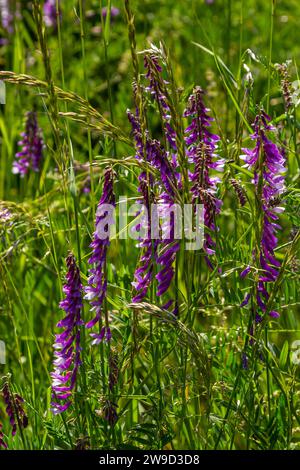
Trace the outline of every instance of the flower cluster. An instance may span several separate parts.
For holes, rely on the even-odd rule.
[[[22,147],[21,151],[16,154],[16,160],[13,164],[13,170],[12,170],[14,174],[19,174],[23,177],[24,175],[28,173],[29,169],[33,169],[36,173],[39,171],[43,155],[44,142],[43,141],[41,130],[38,126],[36,112],[27,112],[26,117],[25,131],[21,134],[22,139],[18,144]]]
[[[110,13],[111,19],[116,17],[119,16],[120,12],[120,11],[117,7],[111,6],[111,10]],[[103,7],[101,11],[103,18],[106,18],[107,16],[108,11],[107,7]]]
[[[85,298],[90,302],[91,310],[95,315],[93,319],[86,324],[86,328],[91,328],[100,322],[104,299],[105,299],[107,288],[106,265],[107,250],[110,244],[110,227],[113,222],[110,215],[105,208],[106,205],[115,205],[115,197],[113,189],[113,170],[107,169],[105,173],[103,192],[97,210],[95,226],[95,231],[93,235],[93,240],[90,246],[93,250],[92,255],[89,260],[89,264],[93,266],[89,270],[88,286],[85,289]],[[110,329],[107,325],[102,327],[100,333],[91,333],[90,335],[93,339],[92,344],[99,344],[105,338],[108,343],[111,338],[111,333]],[[106,237],[100,237],[98,232],[99,228],[104,223],[104,230]]]
[[[256,195],[262,217],[260,231],[259,247],[254,256],[261,270],[257,286],[256,300],[259,311],[256,316],[257,322],[261,321],[262,315],[266,310],[266,306],[269,296],[267,289],[267,284],[275,281],[278,275],[279,262],[275,257],[274,251],[276,250],[278,240],[276,236],[277,231],[281,228],[277,222],[279,213],[283,212],[284,208],[277,203],[285,189],[284,181],[285,165],[285,158],[279,147],[267,137],[267,131],[275,131],[274,127],[270,125],[270,117],[262,110],[256,118],[254,124],[254,133],[251,137],[256,143],[254,149],[242,149],[246,153],[240,157],[245,161],[245,167],[254,170],[254,180]],[[245,277],[252,270],[248,265],[241,274],[241,277]],[[275,311],[270,311],[269,315],[274,318],[278,317],[279,313]],[[249,294],[244,301],[243,305],[247,304],[250,298]]]
[[[16,393],[12,393],[8,384],[7,381],[4,385],[2,392],[4,401],[6,406],[6,410],[12,430],[12,436],[15,437],[18,427],[24,429],[28,426],[28,419],[23,406],[24,401],[22,397]],[[0,425],[0,446],[7,448],[7,446],[3,440],[2,425]]]
[[[224,160],[217,157],[216,153],[216,145],[219,140],[219,136],[210,132],[209,128],[213,119],[208,115],[209,109],[205,107],[203,99],[203,92],[200,87],[196,87],[189,98],[189,102],[184,114],[185,117],[192,117],[192,122],[185,130],[185,140],[187,147],[187,155],[190,162],[194,165],[194,170],[190,173],[191,189],[194,203],[203,204],[204,208],[204,220],[205,226],[209,231],[209,233],[205,233],[204,250],[207,256],[206,257],[207,264],[212,268],[212,264],[208,256],[214,254],[215,242],[210,234],[216,232],[215,216],[219,214],[222,203],[217,197],[217,184],[221,181],[217,176],[211,176],[211,170],[222,171],[224,167]]]
[[[81,363],[80,356],[81,352],[80,341],[80,327],[83,323],[81,315],[83,305],[82,300],[82,287],[79,269],[77,266],[75,258],[72,254],[69,254],[66,261],[68,270],[66,276],[66,283],[63,290],[66,295],[65,299],[60,302],[60,307],[66,312],[66,316],[62,320],[58,322],[57,327],[64,330],[55,336],[54,350],[55,350],[54,370],[51,374],[52,380],[52,410],[54,414],[58,414],[68,409],[71,404],[72,391],[75,387],[78,369]]]
[[[175,201],[175,193],[178,186],[179,176],[176,172],[176,135],[170,123],[171,119],[167,96],[166,83],[162,77],[162,68],[159,61],[159,57],[154,53],[147,53],[144,58],[144,63],[146,70],[146,77],[149,83],[146,89],[154,98],[158,106],[162,122],[166,143],[171,150],[166,149],[158,140],[150,138],[149,130],[142,132],[139,111],[137,105],[135,116],[128,111],[128,117],[132,127],[136,150],[136,156],[140,161],[144,160],[158,171],[160,182],[154,182],[152,178],[143,171],[139,178],[140,183],[138,189],[142,196],[142,202],[148,211],[148,220],[144,220],[143,225],[147,227],[147,235],[140,241],[139,246],[142,250],[142,255],[138,266],[135,272],[135,280],[133,284],[137,292],[133,299],[134,302],[139,302],[145,297],[154,277],[154,264],[156,263],[159,272],[156,276],[157,282],[157,296],[162,296],[170,287],[174,274],[173,264],[180,244],[174,239],[174,214],[171,213],[170,221],[167,212],[173,205]],[[155,185],[158,191],[159,214],[155,215],[157,223],[150,219],[151,215],[150,205],[153,199],[152,193]],[[159,231],[159,216],[163,221],[160,228],[163,239],[152,239],[151,235],[150,226],[156,225]],[[163,306],[167,308],[174,302],[170,301]],[[167,232],[168,236],[164,236]]]
[[[4,436],[3,431],[2,432],[3,426],[1,422],[0,423],[0,449],[1,447],[7,449],[7,445],[4,440]]]

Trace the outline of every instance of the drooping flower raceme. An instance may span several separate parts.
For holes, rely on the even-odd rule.
[[[275,281],[279,272],[280,263],[275,257],[275,251],[278,240],[276,236],[277,231],[281,228],[277,222],[279,213],[283,212],[284,208],[280,206],[278,201],[285,189],[284,179],[285,165],[285,158],[282,152],[278,146],[268,138],[267,132],[276,130],[270,123],[270,117],[262,110],[254,121],[254,133],[251,137],[255,142],[255,149],[242,149],[246,153],[240,157],[245,161],[245,167],[254,170],[254,181],[256,195],[256,199],[260,205],[259,210],[262,214],[261,219],[258,244],[258,248],[254,254],[257,264],[261,271],[257,285],[256,300],[258,311],[255,319],[259,322],[266,310],[266,306],[269,296],[267,289],[267,285]],[[269,315],[274,318],[278,317],[279,313],[275,311],[270,311]],[[244,277],[251,271],[248,266],[241,275]],[[250,296],[246,298],[250,300]]]
[[[207,264],[212,268],[212,264],[208,256],[215,254],[215,242],[211,234],[217,231],[215,220],[216,215],[219,214],[222,203],[217,196],[217,185],[220,180],[218,177],[211,175],[212,170],[218,171],[222,171],[224,167],[224,160],[220,158],[216,155],[216,145],[219,140],[219,136],[210,132],[209,128],[213,119],[208,115],[209,109],[205,107],[203,100],[203,92],[200,87],[196,87],[189,98],[188,105],[184,113],[184,117],[192,117],[192,122],[185,130],[185,140],[187,147],[187,155],[189,160],[193,165],[193,170],[190,174],[191,188],[194,203],[203,204],[204,208],[204,221],[205,227],[210,231],[205,233],[204,250],[207,256],[206,257]]]
[[[72,403],[72,392],[75,386],[78,370],[81,363],[80,357],[81,353],[80,338],[80,328],[83,323],[81,316],[83,304],[82,297],[82,287],[79,269],[76,263],[75,257],[70,253],[66,260],[67,268],[66,281],[63,290],[66,295],[64,300],[60,301],[60,308],[64,310],[66,315],[63,319],[58,322],[57,327],[64,331],[55,335],[54,350],[54,370],[51,374],[52,380],[52,413],[58,414],[68,409]]]
[[[20,174],[22,177],[29,172],[30,168],[37,173],[40,169],[41,163],[42,161],[44,144],[41,130],[38,126],[36,112],[28,112],[26,115],[25,131],[21,134],[22,140],[18,144],[22,147],[20,152],[17,153],[15,162],[13,164],[13,168],[12,170],[14,174]]]
[[[89,264],[92,266],[89,270],[88,286],[85,289],[85,297],[90,303],[91,307],[91,311],[94,315],[94,318],[86,324],[86,328],[92,328],[101,322],[103,305],[107,290],[106,261],[108,248],[110,244],[110,228],[113,223],[112,214],[108,209],[115,206],[115,197],[113,189],[113,170],[107,169],[105,173],[103,192],[97,209],[95,227],[95,231],[93,235],[93,240],[91,244],[92,251],[92,255],[89,260]],[[111,332],[109,327],[106,325],[101,328],[100,333],[89,333],[93,340],[92,344],[99,344],[104,338],[108,342],[111,338]],[[104,233],[98,233],[101,226]]]
[[[43,7],[44,19],[45,25],[48,27],[55,27],[57,23],[56,6],[56,0],[46,0]]]

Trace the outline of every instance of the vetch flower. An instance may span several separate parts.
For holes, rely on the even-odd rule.
[[[204,208],[204,220],[205,226],[209,231],[209,233],[205,233],[204,250],[206,254],[206,260],[208,265],[212,268],[212,264],[208,256],[215,254],[215,243],[211,234],[217,231],[217,227],[215,223],[215,216],[219,214],[222,203],[217,196],[217,185],[220,181],[219,178],[211,175],[211,171],[223,171],[224,165],[224,159],[220,159],[216,154],[216,145],[219,140],[219,136],[210,132],[209,128],[213,119],[208,115],[209,109],[205,107],[203,99],[203,91],[200,87],[196,87],[189,98],[188,105],[184,113],[184,117],[192,117],[192,122],[185,130],[185,140],[187,147],[187,155],[190,162],[194,165],[194,170],[190,173],[191,189],[194,203],[203,204]]]
[[[168,289],[172,281],[174,274],[173,264],[180,244],[174,240],[174,218],[171,214],[171,227],[167,226],[169,219],[166,212],[175,203],[175,191],[178,185],[178,180],[175,170],[174,162],[170,161],[169,154],[158,140],[150,138],[147,128],[143,134],[137,105],[135,115],[128,111],[128,117],[132,127],[136,151],[136,158],[141,161],[145,160],[158,171],[159,180],[154,182],[154,178],[143,171],[139,177],[139,186],[138,190],[141,194],[141,198],[138,202],[142,203],[147,209],[148,220],[143,219],[143,225],[147,235],[139,241],[139,247],[143,250],[135,273],[133,285],[136,291],[133,302],[139,302],[144,299],[153,280],[155,272],[155,264],[160,272],[155,276],[158,282],[157,291],[157,296],[162,296]],[[147,89],[154,97],[160,109],[168,142],[173,145],[173,151],[176,147],[173,132],[169,123],[168,106],[162,91],[163,87],[161,74],[162,69],[156,55],[145,55],[146,76],[150,83]],[[164,239],[152,238],[151,226],[156,225],[159,230],[158,222],[151,220],[151,205],[154,199],[153,194],[154,186],[158,189],[159,195],[158,203],[160,208],[159,215],[162,221],[161,230],[162,234],[168,230],[171,236]]]
[[[107,290],[106,261],[108,248],[110,244],[110,227],[113,222],[110,218],[107,222],[109,215],[105,209],[106,205],[115,206],[115,197],[113,189],[113,171],[107,168],[104,178],[104,185],[102,195],[97,209],[95,227],[95,231],[93,235],[93,240],[90,246],[92,249],[92,255],[89,260],[89,264],[92,266],[89,270],[88,286],[85,289],[85,297],[89,302],[91,306],[91,311],[94,315],[93,319],[86,324],[86,328],[91,328],[100,323],[103,305]],[[108,343],[111,338],[111,333],[110,329],[107,325],[102,327],[100,333],[92,333],[89,335],[93,338],[92,344],[99,344],[104,338]],[[100,237],[98,233],[99,225],[105,223],[104,229],[106,237]]]
[[[56,0],[46,0],[43,7],[44,19],[45,25],[48,27],[55,27],[57,23],[56,6]]]
[[[12,33],[13,31],[13,15],[11,11],[9,3],[11,3],[7,0],[0,0],[0,4],[1,22],[3,29],[7,31],[8,33]]]
[[[12,170],[14,174],[20,174],[22,177],[29,172],[30,168],[37,173],[40,169],[41,163],[43,156],[43,152],[44,144],[41,130],[38,126],[36,112],[29,112],[26,114],[26,118],[25,131],[21,134],[22,140],[18,144],[22,147],[21,151],[16,154],[16,159],[13,164],[13,168]]]
[[[75,386],[79,367],[81,363],[80,328],[83,323],[81,316],[83,306],[82,297],[82,287],[79,269],[76,263],[75,257],[70,253],[66,260],[68,270],[66,276],[66,283],[63,290],[66,295],[64,300],[60,301],[60,308],[64,310],[66,315],[63,319],[58,322],[57,327],[63,330],[61,333],[55,335],[54,350],[54,370],[51,374],[52,380],[52,413],[58,414],[67,410],[72,403],[72,392]]]
[[[12,436],[15,437],[18,427],[25,429],[28,424],[28,419],[23,406],[24,401],[22,397],[16,393],[12,393],[10,389],[9,385],[6,381],[2,391],[5,404],[6,404],[6,412],[9,418],[9,421],[12,428]],[[1,440],[1,434],[0,436],[0,442]]]
[[[245,167],[254,170],[254,183],[256,195],[256,199],[259,205],[259,213],[262,219],[257,221],[260,227],[260,238],[258,241],[258,249],[253,253],[260,271],[259,278],[257,283],[256,302],[258,307],[258,311],[256,315],[257,320],[261,321],[262,317],[265,312],[269,294],[267,288],[268,283],[273,283],[278,278],[280,263],[275,257],[275,250],[277,246],[278,239],[276,235],[281,228],[277,221],[278,215],[285,209],[279,205],[280,197],[285,189],[284,178],[285,168],[285,158],[280,148],[272,141],[267,137],[267,132],[276,130],[270,124],[270,117],[262,110],[256,117],[254,123],[254,132],[251,137],[255,142],[255,146],[253,149],[243,148],[244,153],[241,157],[245,162]],[[279,316],[278,312],[272,311],[268,314],[275,319]],[[247,267],[241,274],[242,278],[249,272]]]

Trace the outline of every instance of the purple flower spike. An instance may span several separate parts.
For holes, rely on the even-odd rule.
[[[12,170],[14,174],[20,174],[22,178],[31,169],[36,172],[40,171],[41,161],[42,161],[44,144],[41,130],[38,126],[36,112],[29,112],[26,114],[26,118],[25,131],[21,135],[22,139],[18,144],[22,147],[21,151],[16,154],[16,160],[13,164],[13,168]]]
[[[115,196],[113,190],[113,170],[107,169],[105,173],[103,192],[97,209],[95,227],[95,231],[93,235],[93,240],[90,246],[93,250],[92,255],[89,260],[89,264],[93,266],[89,270],[88,286],[85,289],[85,298],[90,302],[91,310],[95,316],[86,324],[86,328],[91,328],[100,323],[103,303],[106,296],[107,287],[106,266],[107,250],[110,244],[110,226],[113,222],[108,213],[105,206],[109,205],[115,208]],[[92,333],[90,335],[93,339],[92,344],[99,344],[105,338],[108,343],[111,338],[111,333],[109,327],[103,327],[100,334]],[[98,231],[100,225],[104,222],[105,220],[105,237],[100,237]],[[107,222],[107,215],[109,219]]]
[[[54,370],[51,374],[52,380],[52,412],[56,415],[67,410],[71,404],[72,391],[75,386],[78,370],[81,363],[80,356],[81,352],[80,341],[80,327],[83,323],[81,315],[83,305],[82,300],[82,287],[79,269],[77,266],[75,258],[72,254],[69,254],[66,261],[67,267],[66,283],[63,290],[66,295],[65,299],[60,302],[60,308],[66,312],[66,316],[62,320],[58,322],[57,327],[63,331],[55,336],[54,349]]]
[[[57,23],[56,6],[56,0],[46,0],[44,4],[43,10],[44,14],[44,21],[46,26],[49,27],[56,27]]]
[[[260,268],[261,272],[257,286],[257,293],[256,297],[258,306],[262,314],[257,314],[260,319],[266,310],[266,302],[269,297],[267,289],[267,284],[276,282],[279,272],[280,263],[275,257],[275,251],[278,240],[276,236],[277,232],[282,227],[277,223],[278,215],[285,209],[278,205],[282,194],[285,189],[284,181],[285,165],[285,156],[277,145],[268,138],[267,133],[270,131],[274,131],[274,127],[270,125],[270,117],[262,110],[256,117],[254,123],[254,133],[251,137],[255,142],[255,146],[252,150],[247,148],[243,149],[244,153],[241,157],[245,162],[245,167],[254,170],[254,182],[257,200],[260,201],[262,213],[262,229],[259,249],[259,253],[253,253]],[[269,315],[274,318],[278,318],[279,314],[272,310]],[[247,268],[241,273],[241,277],[245,277],[247,273]]]
[[[208,115],[209,109],[205,107],[203,100],[203,92],[200,87],[196,87],[189,98],[189,102],[184,114],[185,117],[192,117],[192,122],[185,130],[185,140],[187,147],[187,156],[189,160],[194,166],[194,170],[190,175],[190,180],[192,185],[191,189],[193,196],[193,202],[203,204],[204,208],[204,222],[210,233],[205,233],[204,249],[207,263],[211,268],[212,266],[209,256],[215,254],[215,242],[210,234],[217,231],[215,220],[216,215],[219,214],[222,203],[217,197],[217,185],[220,181],[219,178],[211,176],[211,171],[223,171],[225,161],[217,157],[215,153],[217,143],[220,139],[218,135],[210,133],[209,128],[213,119]]]
[[[12,436],[15,436],[17,429],[16,419],[14,406],[12,397],[9,388],[8,384],[6,383],[3,388],[3,395],[4,401],[6,405],[6,412],[9,418],[10,424],[12,428]]]

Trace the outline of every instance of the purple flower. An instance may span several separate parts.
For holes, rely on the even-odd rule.
[[[184,114],[185,117],[192,117],[192,122],[185,130],[185,140],[187,147],[187,156],[189,160],[194,166],[194,170],[190,173],[191,189],[193,196],[193,202],[203,204],[204,208],[204,222],[210,233],[205,234],[204,248],[207,264],[211,267],[213,267],[208,257],[215,253],[215,242],[210,234],[216,232],[215,217],[219,212],[222,204],[221,200],[217,198],[217,185],[220,181],[219,178],[211,175],[211,171],[222,171],[224,167],[224,160],[218,158],[215,153],[216,149],[216,144],[219,140],[219,136],[210,132],[209,128],[213,119],[209,116],[208,111],[203,102],[203,92],[200,87],[196,87],[189,98],[189,102]]]
[[[0,5],[1,21],[3,29],[7,31],[8,33],[12,33],[13,31],[13,18],[14,18],[9,5],[10,2],[7,0],[0,0]]]
[[[146,128],[143,135],[139,112],[139,108],[136,104],[135,117],[131,112],[127,112],[132,128],[136,150],[136,158],[141,161],[145,161],[155,168],[159,175],[159,180],[154,182],[153,178],[142,172],[139,178],[139,191],[142,197],[140,201],[147,208],[148,220],[143,219],[143,225],[146,229],[146,236],[140,240],[139,246],[142,250],[140,261],[135,272],[133,285],[137,291],[133,299],[134,302],[140,302],[146,295],[155,275],[155,262],[160,272],[155,276],[158,282],[157,295],[162,296],[168,289],[171,284],[174,274],[173,264],[180,244],[174,239],[174,216],[171,214],[171,224],[169,228],[167,212],[175,202],[175,192],[178,185],[179,176],[176,172],[176,155],[171,152],[176,152],[176,138],[175,133],[170,124],[170,111],[166,96],[165,82],[162,78],[162,68],[155,53],[145,55],[144,62],[146,70],[146,77],[149,83],[146,89],[154,98],[159,109],[167,144],[170,148],[170,152],[166,150],[158,140],[150,138],[149,132]],[[163,222],[159,228],[159,221],[150,220],[153,197],[152,193],[155,186],[159,193],[159,214]],[[158,241],[159,233],[152,240],[151,227],[156,226],[157,230],[163,235],[166,231],[170,232],[170,236]],[[171,306],[172,301],[165,305]]]
[[[248,295],[247,293],[243,301],[240,306],[241,307],[242,307],[246,306],[249,302],[251,296],[248,292]]]
[[[27,112],[26,117],[25,132],[21,133],[22,139],[18,144],[22,147],[21,151],[16,154],[16,159],[13,164],[13,168],[12,170],[14,174],[19,174],[23,177],[31,169],[36,172],[40,171],[41,161],[42,161],[44,144],[41,130],[38,126],[36,112]]]
[[[142,252],[139,262],[134,275],[135,280],[132,284],[136,290],[136,294],[133,298],[133,302],[141,302],[147,294],[148,289],[153,281],[154,271],[154,260],[158,244],[157,240],[152,240],[151,235],[151,223],[150,225],[151,212],[150,201],[151,185],[147,179],[146,173],[142,172],[139,178],[139,186],[138,190],[141,194],[141,198],[138,202],[144,205],[147,210],[147,216],[139,214],[142,219],[140,225],[142,224],[146,232],[146,236],[140,239],[138,245]]]
[[[111,6],[111,10],[110,12],[111,18],[115,18],[116,17],[120,14],[120,10],[117,8],[113,6]],[[103,7],[101,11],[103,18],[106,18],[108,10],[107,11],[107,7]]]
[[[83,323],[81,316],[83,306],[82,299],[82,287],[79,268],[77,266],[75,258],[70,252],[66,260],[68,270],[66,276],[66,283],[62,291],[66,294],[65,299],[60,302],[60,308],[66,312],[66,316],[58,322],[57,327],[62,329],[61,333],[55,335],[54,350],[54,370],[51,374],[52,380],[52,413],[58,414],[68,409],[72,402],[72,391],[75,387],[78,369],[81,363],[80,358],[81,349],[80,344],[80,327]]]
[[[251,271],[251,267],[249,266],[248,266],[240,273],[240,277],[243,278],[245,278],[250,272]]]
[[[116,385],[117,385],[118,381],[119,373],[119,369],[118,356],[116,351],[112,350],[110,351],[109,360],[109,378],[108,383],[109,381],[109,388],[111,392]]]
[[[245,205],[247,201],[245,189],[243,187],[240,183],[240,182],[233,178],[231,178],[230,181],[234,189],[238,199],[241,206],[243,206]]]
[[[2,432],[3,426],[1,422],[0,423],[0,449],[1,447],[7,449],[8,446],[7,445],[4,440],[4,436],[3,431]]]
[[[110,400],[106,400],[103,410],[103,416],[105,420],[109,423],[109,425],[113,427],[117,421],[118,419],[117,409],[118,405],[114,403]]]
[[[113,190],[113,170],[107,169],[105,173],[103,192],[97,210],[95,226],[95,231],[93,235],[93,240],[90,246],[93,250],[92,255],[89,260],[89,264],[93,266],[89,270],[88,286],[85,289],[85,298],[90,302],[91,310],[96,316],[86,324],[86,328],[91,328],[100,322],[103,304],[106,294],[107,288],[106,265],[107,250],[110,244],[110,226],[113,222],[106,209],[106,205],[115,206],[115,196]],[[100,333],[91,333],[90,335],[93,339],[92,344],[99,344],[104,338],[108,343],[111,338],[111,331],[107,326],[103,326]],[[99,226],[105,222],[104,229],[106,237],[100,237],[98,232]]]
[[[49,27],[55,27],[57,23],[56,6],[56,0],[46,0],[44,4],[43,10],[44,14],[44,21],[46,26]]]
[[[242,150],[246,153],[240,157],[245,161],[245,167],[254,170],[254,182],[257,202],[260,204],[260,210],[262,214],[262,227],[259,241],[259,250],[254,255],[261,272],[257,286],[256,301],[261,314],[256,314],[261,318],[266,309],[266,303],[269,297],[267,289],[268,283],[272,283],[276,280],[279,273],[278,269],[280,265],[279,261],[275,258],[275,251],[278,240],[276,236],[277,232],[282,227],[277,223],[278,215],[285,209],[278,205],[278,201],[285,188],[284,182],[285,164],[285,158],[279,147],[267,137],[267,132],[275,130],[269,123],[271,118],[262,110],[256,118],[254,124],[254,133],[251,137],[255,142],[255,147],[251,149],[246,148]],[[276,318],[280,315],[276,312],[272,311],[269,316]]]
[[[13,403],[13,401],[9,388],[8,384],[6,383],[3,388],[3,395],[4,401],[6,405],[6,412],[9,418],[10,424],[12,428],[12,436],[15,436],[17,429],[15,411]]]

